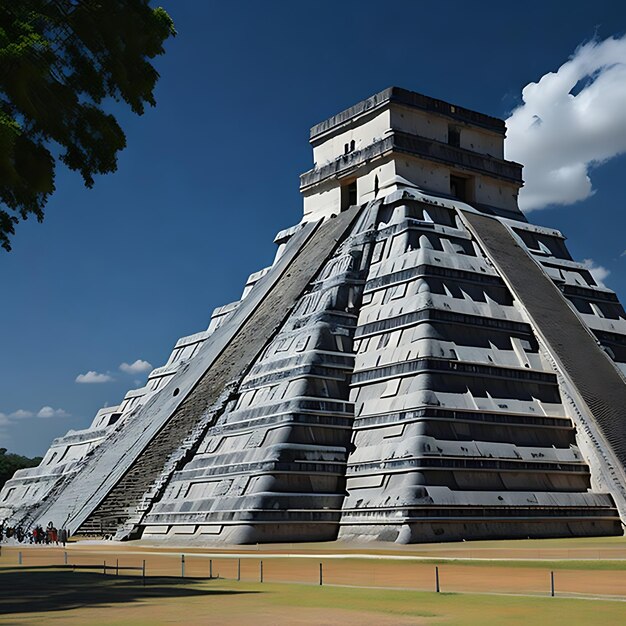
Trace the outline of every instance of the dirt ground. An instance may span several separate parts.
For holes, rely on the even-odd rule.
[[[626,623],[626,540],[622,538],[432,544],[417,546],[305,544],[214,549],[158,547],[141,542],[121,543],[80,541],[64,547],[2,545],[0,556],[0,624],[193,624],[382,624],[514,624],[518,623],[585,624],[602,623],[606,625]],[[141,569],[145,560],[146,586],[142,583]],[[550,597],[553,571],[556,597]],[[441,593],[435,593],[437,572]],[[319,585],[321,563],[323,586]]]
[[[308,544],[304,546],[264,546],[252,549],[226,549],[160,548],[142,543],[100,543],[84,541],[68,544],[67,548],[40,546],[4,546],[0,558],[0,566],[16,566],[21,551],[22,566],[44,566],[61,565],[94,566],[101,570],[105,563],[110,569],[117,564],[122,574],[141,575],[139,570],[123,570],[124,566],[140,568],[145,560],[147,577],[212,577],[258,583],[262,573],[264,582],[318,584],[321,564],[323,584],[435,591],[438,568],[440,591],[457,592],[547,594],[551,591],[551,572],[554,572],[555,593],[626,597],[626,541],[623,537],[602,539],[490,542],[473,544],[430,544],[426,546],[411,546],[412,550],[362,550],[352,547],[330,553],[325,544]]]

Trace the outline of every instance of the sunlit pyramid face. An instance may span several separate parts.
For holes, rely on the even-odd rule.
[[[517,206],[523,166],[503,159],[503,121],[399,88],[389,88],[311,128],[314,167],[300,176],[305,209],[301,223],[278,233],[274,264],[250,275],[240,300],[216,309],[206,330],[178,340],[167,363],[151,372],[146,387],[128,392],[118,406],[99,410],[90,428],[56,439],[38,469],[19,472],[0,493],[0,516],[31,524],[50,521],[75,533],[206,544],[359,539],[408,542],[490,538],[621,534],[620,517],[626,520],[626,419],[626,314],[614,293],[595,282],[586,266],[571,259],[560,231],[530,224]]]

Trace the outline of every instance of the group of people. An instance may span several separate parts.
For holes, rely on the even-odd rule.
[[[20,543],[28,542],[29,543],[51,545],[49,544],[59,545],[59,543],[65,544],[68,539],[68,532],[65,528],[59,530],[54,526],[53,522],[49,522],[45,529],[38,524],[32,531],[26,530],[20,525],[15,527],[7,525],[5,521],[0,523],[0,543],[5,539],[14,539]]]

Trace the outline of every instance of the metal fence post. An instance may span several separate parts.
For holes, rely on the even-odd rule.
[[[210,559],[209,564],[209,575],[210,579],[213,579],[213,572],[212,559]]]
[[[116,559],[116,576],[120,575],[119,574],[119,559]]]
[[[438,566],[435,567],[436,588],[436,592],[439,593],[440,591],[439,572]]]
[[[64,564],[67,565],[68,563],[68,555],[66,551],[64,553]]]
[[[142,569],[142,579],[143,585],[145,588],[145,578],[146,566],[146,562],[147,561],[143,560]]]
[[[237,570],[237,581],[240,581],[241,579],[241,560],[239,557],[238,561]]]
[[[555,595],[554,575],[554,571],[551,571],[551,596],[554,597]]]
[[[185,556],[183,553],[181,556],[181,577],[184,578],[185,576]]]
[[[18,564],[21,565],[22,565],[22,553],[20,550],[18,553]]]
[[[261,559],[260,564],[260,582],[263,583],[263,562]]]
[[[103,574],[107,575],[106,574],[106,561],[104,561],[103,564]]]
[[[323,566],[321,562],[320,561],[319,568],[319,585],[322,586],[323,584]]]

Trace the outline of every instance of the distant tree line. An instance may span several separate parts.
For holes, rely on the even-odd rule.
[[[0,490],[4,485],[13,475],[19,469],[37,466],[42,461],[42,457],[38,457],[30,458],[16,454],[8,453],[6,448],[0,448]]]

